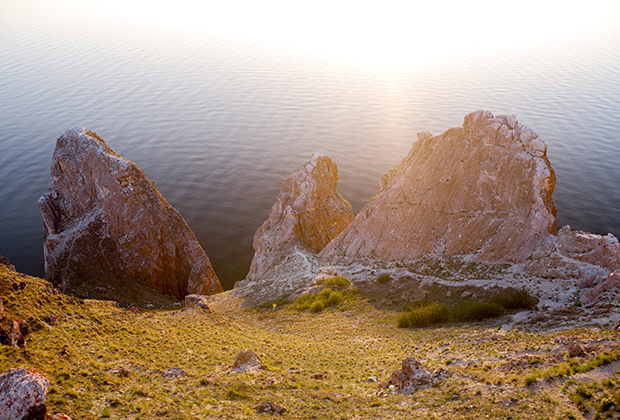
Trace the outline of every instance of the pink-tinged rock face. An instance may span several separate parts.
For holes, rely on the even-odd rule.
[[[221,285],[211,266],[209,259],[182,217],[161,195],[155,186],[135,164],[119,156],[96,134],[84,128],[75,128],[62,134],[58,139],[51,166],[51,179],[46,193],[38,200],[45,226],[45,242],[44,246],[46,275],[50,281],[65,288],[84,282],[100,284],[139,284],[180,298],[190,293],[211,294],[222,291]]]
[[[33,416],[30,418],[44,418],[46,412],[45,403],[49,385],[49,381],[45,375],[37,369],[29,368],[23,368],[19,369],[8,369],[0,375],[0,419],[10,419],[19,420],[24,418],[28,415]]]
[[[315,152],[310,161],[304,163],[301,169],[284,180],[280,193],[267,219],[255,234],[253,244],[255,253],[247,279],[251,281],[259,278],[279,264],[298,249],[315,253],[320,252],[331,240],[337,236],[350,224],[354,217],[351,205],[337,191],[338,174],[336,165],[329,157]]]
[[[556,211],[551,197],[557,180],[546,156],[546,146],[532,130],[519,124],[513,116],[494,116],[489,112],[477,111],[466,116],[462,127],[453,128],[438,136],[422,133],[405,159],[382,177],[380,192],[366,204],[350,226],[321,252],[321,256],[331,260],[352,260],[364,258],[390,259],[416,259],[426,254],[443,255],[474,255],[476,260],[486,262],[524,262],[546,237],[556,233]]]

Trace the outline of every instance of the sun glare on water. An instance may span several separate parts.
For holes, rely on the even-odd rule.
[[[559,28],[580,28],[598,23],[606,8],[614,8],[610,1],[579,2],[553,1],[549,2],[531,1],[502,2],[492,1],[440,1],[432,2],[396,1],[351,1],[345,0],[285,1],[277,0],[255,1],[234,0],[213,2],[196,0],[111,0],[105,3],[107,10],[134,23],[186,30],[210,32],[277,47],[293,48],[300,53],[317,54],[349,62],[375,66],[397,66],[459,53],[467,53],[472,49],[508,48],[551,36],[561,37],[571,35],[561,32]]]

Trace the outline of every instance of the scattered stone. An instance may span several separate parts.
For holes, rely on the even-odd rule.
[[[24,319],[18,319],[13,321],[11,326],[10,333],[11,345],[18,347],[24,347],[26,338],[29,334],[30,330],[29,324]]]
[[[221,292],[222,288],[207,256],[183,218],[160,194],[151,180],[133,163],[119,156],[98,136],[90,130],[78,127],[63,133],[58,139],[51,164],[51,178],[47,192],[38,200],[45,227],[44,247],[46,278],[65,291],[85,282],[101,286],[120,283],[134,285],[141,284],[152,289],[181,298],[190,293],[210,294]]]
[[[134,314],[139,314],[140,312],[141,311],[137,308],[135,307],[131,307],[127,309],[128,312]]]
[[[287,410],[284,406],[271,402],[262,402],[257,405],[253,408],[255,409],[257,413],[270,412],[274,412],[278,414],[282,414],[286,412]]]
[[[250,282],[264,276],[268,272],[275,269],[289,256],[299,248],[312,253],[318,253],[350,224],[354,217],[351,205],[337,191],[338,174],[336,165],[328,156],[315,152],[310,160],[304,163],[301,170],[296,172],[283,181],[281,191],[266,220],[255,234],[253,243],[255,254],[245,282]]]
[[[63,413],[58,413],[60,414],[55,414],[52,416],[51,416],[49,420],[72,420],[69,416]]]
[[[162,376],[166,378],[175,378],[186,377],[189,375],[188,372],[181,368],[168,368],[170,369],[166,369],[162,372]]]
[[[49,387],[49,381],[44,373],[34,368],[22,368],[20,369],[9,369],[0,374],[0,419],[15,420],[42,420],[45,418],[47,411],[45,404],[47,394]]]
[[[48,315],[44,317],[43,316],[43,320],[47,325],[51,326],[55,326],[58,325],[58,319],[57,315]]]
[[[444,368],[437,369],[431,373],[428,369],[421,364],[418,360],[413,357],[409,357],[402,361],[401,369],[394,371],[389,380],[378,385],[381,388],[390,388],[397,389],[406,393],[411,393],[420,387],[429,385],[433,386],[441,382],[447,374],[448,370]]]
[[[108,372],[111,374],[116,375],[120,377],[127,377],[131,376],[131,371],[121,366],[113,368]]]
[[[324,379],[324,375],[319,373],[320,374],[315,374],[311,375],[311,379],[318,380]]]
[[[572,358],[573,357],[580,357],[585,355],[583,348],[577,343],[571,343],[568,347],[568,356]]]
[[[5,267],[11,271],[16,271],[15,266],[12,264],[11,264],[9,259],[1,255],[0,256],[0,266],[4,266]]]
[[[259,370],[264,368],[264,367],[259,357],[251,350],[245,349],[236,355],[233,365],[233,371],[237,373],[248,371],[250,372]]]
[[[194,294],[193,294],[185,296],[184,304],[185,302],[185,307],[189,307],[194,306],[205,310],[209,310],[208,302],[208,298],[206,296]]]
[[[22,281],[22,282],[12,284],[12,288],[14,291],[25,290],[26,286],[26,283]]]

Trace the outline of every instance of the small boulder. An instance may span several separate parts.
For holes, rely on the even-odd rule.
[[[18,369],[9,369],[0,374],[0,419],[23,420],[29,419],[34,420],[44,420],[47,410],[45,404],[47,394],[49,387],[49,381],[45,374],[38,370],[33,368],[22,368]]]
[[[270,412],[274,412],[278,414],[282,414],[286,412],[287,410],[284,406],[271,402],[262,402],[253,408],[258,412],[256,413]]]
[[[188,372],[181,368],[171,368],[167,369],[162,372],[162,376],[166,378],[177,378],[186,377],[189,375]]]
[[[388,380],[378,385],[382,388],[393,388],[406,393],[412,393],[418,388],[424,386],[434,386],[443,380],[447,373],[447,369],[441,368],[431,372],[414,357],[409,357],[402,361],[401,369],[394,371]]]
[[[568,356],[572,358],[573,357],[580,357],[585,355],[585,353],[582,347],[577,343],[571,343],[568,348]]]
[[[185,303],[185,307],[192,307],[192,306],[200,308],[205,310],[209,310],[208,303],[208,298],[205,296],[196,294],[193,294],[185,296],[184,303]]]
[[[264,367],[260,359],[253,351],[245,349],[236,355],[233,365],[233,371],[237,373],[248,371],[256,371],[264,368]]]
[[[60,413],[56,414],[52,415],[49,420],[72,420],[69,416],[63,413]]]
[[[11,345],[18,347],[24,347],[26,338],[30,331],[29,325],[26,320],[21,319],[13,320],[10,331],[10,335]]]

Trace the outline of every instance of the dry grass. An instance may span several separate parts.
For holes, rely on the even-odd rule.
[[[146,419],[267,418],[268,414],[256,414],[252,408],[261,401],[272,401],[289,408],[284,417],[294,419],[442,418],[487,418],[556,419],[572,417],[618,416],[614,405],[620,390],[618,335],[611,331],[589,329],[542,333],[464,325],[421,330],[396,328],[397,312],[378,309],[361,298],[348,301],[339,311],[301,312],[281,303],[273,313],[230,307],[228,311],[180,310],[152,310],[135,314],[113,304],[49,294],[44,281],[30,277],[18,277],[28,285],[24,291],[13,291],[10,286],[18,276],[0,268],[0,292],[8,318],[26,318],[34,327],[23,349],[0,345],[0,371],[12,367],[33,366],[45,372],[52,382],[47,404],[52,413],[63,412],[74,418]],[[441,385],[419,389],[413,396],[378,388],[408,355],[416,357],[428,368],[448,367],[450,375]],[[237,352],[247,348],[257,352],[266,368],[255,373],[231,373],[231,366]],[[576,342],[594,347],[585,357],[567,358],[567,345]],[[163,376],[165,370],[174,367],[183,368],[189,375],[177,378]],[[56,315],[59,325],[47,326],[43,320],[51,314]],[[590,374],[599,375],[596,381],[579,376]],[[321,374],[323,379],[312,379],[314,374]]]

